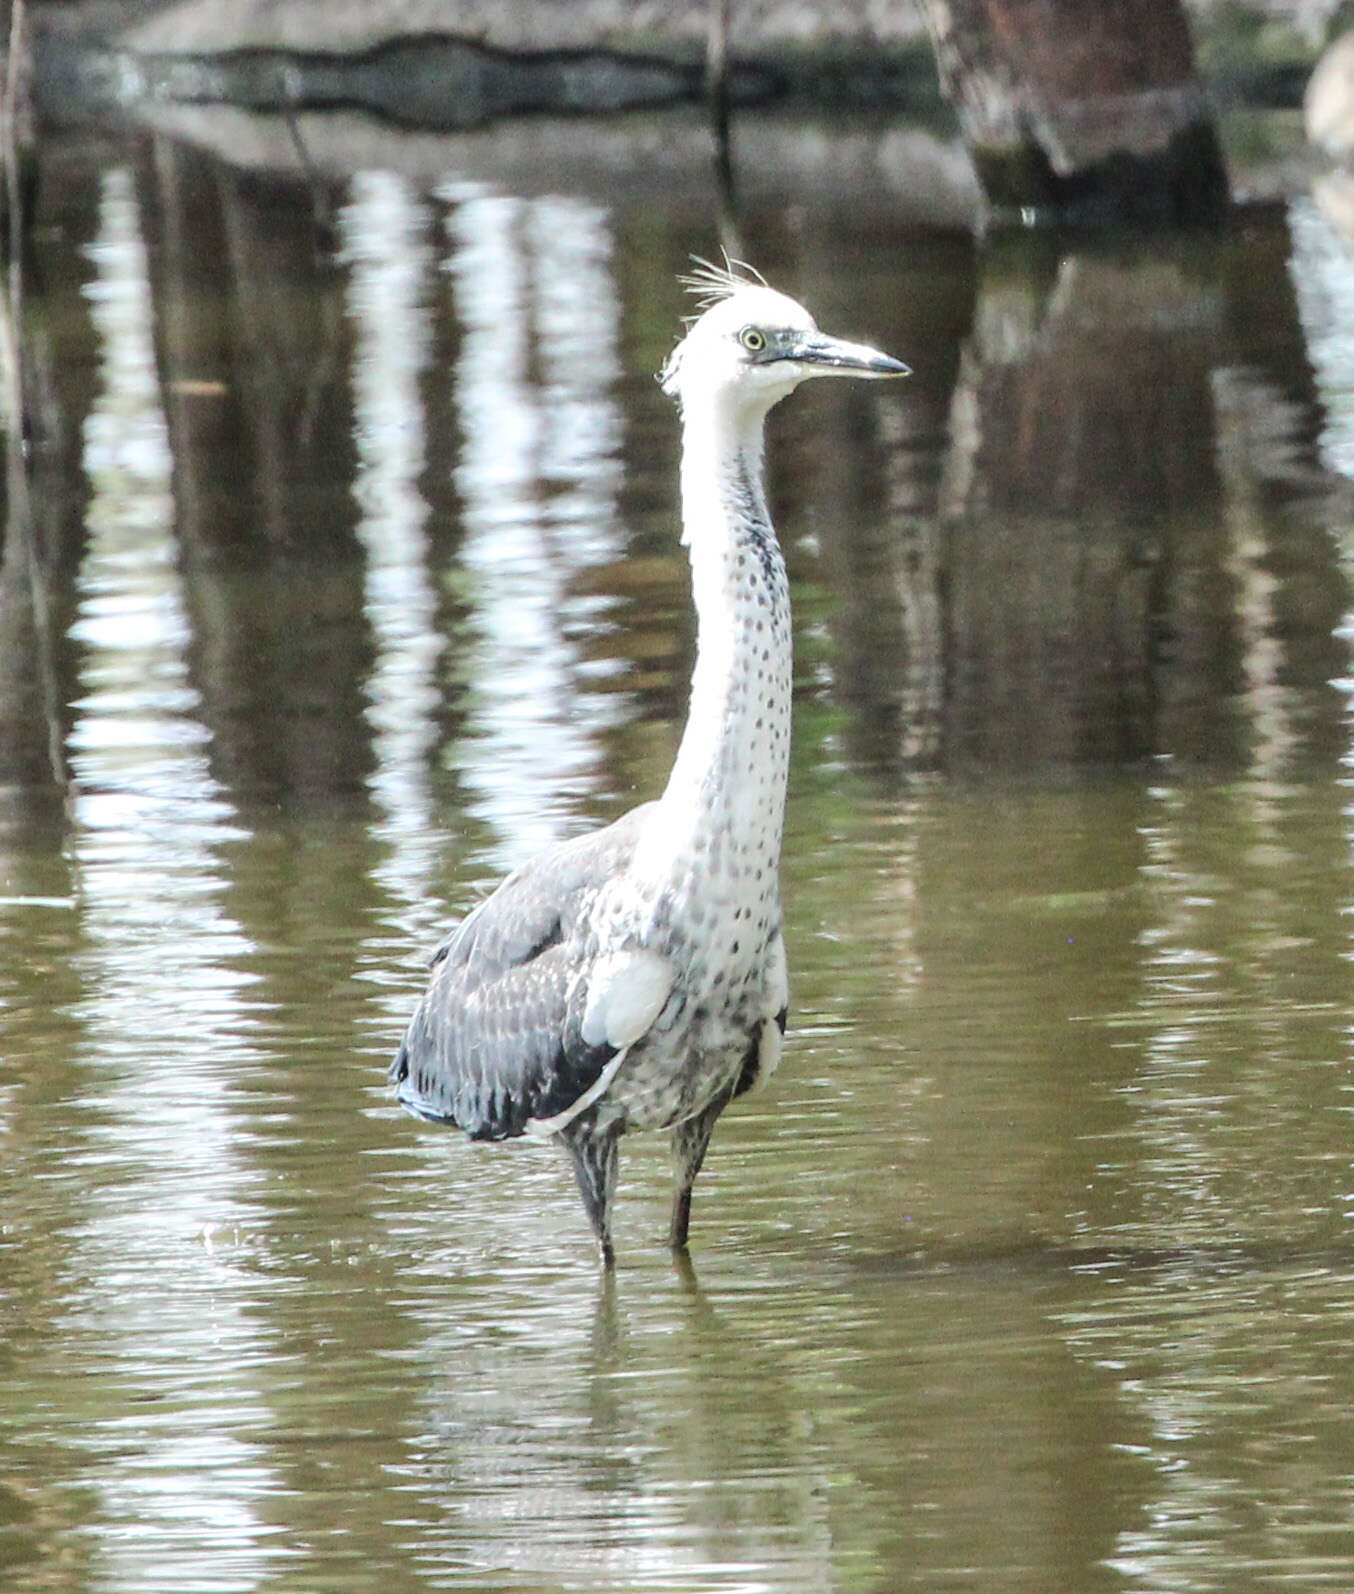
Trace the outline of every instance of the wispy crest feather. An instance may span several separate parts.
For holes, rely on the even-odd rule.
[[[694,270],[678,278],[683,289],[697,296],[697,312],[702,312],[747,286],[769,286],[760,272],[746,262],[737,259],[724,252],[724,266],[719,266],[702,257],[692,256]]]
[[[695,313],[682,319],[689,328],[706,311],[745,288],[769,286],[759,272],[747,263],[733,258],[725,250],[723,267],[698,256],[693,256],[694,270],[678,279],[684,290],[697,296]],[[679,395],[679,375],[687,345],[685,336],[673,350],[658,374],[658,380],[664,392],[674,397]]]

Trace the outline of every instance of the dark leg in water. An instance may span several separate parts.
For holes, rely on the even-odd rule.
[[[671,1142],[675,1171],[675,1181],[669,1241],[671,1248],[683,1252],[687,1245],[693,1183],[703,1163],[715,1124],[731,1097],[725,1095],[718,1098],[697,1115],[680,1123],[673,1129]]]
[[[617,1180],[619,1130],[613,1126],[599,1130],[591,1114],[585,1114],[563,1131],[561,1136],[570,1153],[575,1176],[588,1218],[596,1235],[604,1267],[611,1268],[614,1264],[614,1254],[610,1232],[610,1211]]]

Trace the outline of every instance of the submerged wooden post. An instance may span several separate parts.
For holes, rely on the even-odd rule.
[[[1228,200],[1226,175],[1213,123],[1195,67],[1192,44],[1181,0],[922,0],[945,93],[955,106],[981,180],[994,206],[1018,211],[1153,214],[1180,221],[1215,215]]]
[[[731,0],[708,0],[705,89],[714,146],[714,170],[718,209],[719,240],[726,255],[740,260],[744,253],[738,224],[732,152],[729,100],[729,44]]]

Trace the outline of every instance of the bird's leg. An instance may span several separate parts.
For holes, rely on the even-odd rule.
[[[677,1124],[673,1130],[671,1143],[676,1172],[668,1245],[676,1252],[686,1251],[693,1185],[702,1165],[717,1119],[730,1099],[727,1094],[719,1097],[698,1114]]]
[[[570,1153],[575,1177],[587,1215],[597,1239],[603,1265],[608,1270],[615,1264],[610,1231],[610,1209],[617,1181],[619,1129],[613,1126],[598,1130],[593,1114],[589,1113],[578,1119],[560,1135]]]

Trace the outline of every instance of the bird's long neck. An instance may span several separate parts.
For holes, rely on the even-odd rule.
[[[683,538],[689,549],[698,626],[697,651],[687,723],[660,810],[662,825],[678,846],[688,837],[712,870],[774,884],[782,832],[790,737],[792,646],[788,583],[784,561],[768,514],[762,482],[762,415],[733,416],[714,408],[688,407],[684,415],[681,483]]]

